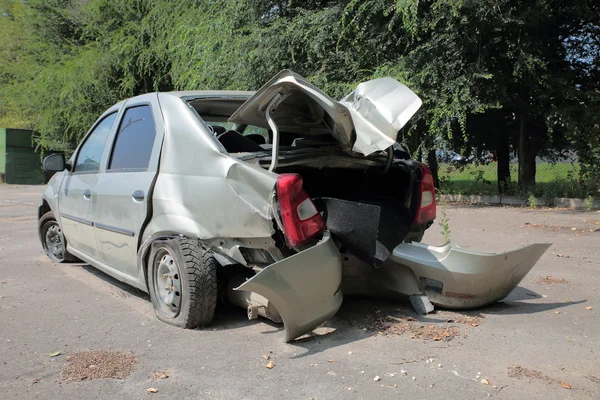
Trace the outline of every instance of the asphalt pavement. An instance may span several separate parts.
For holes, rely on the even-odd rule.
[[[219,307],[213,326],[199,330],[183,330],[162,323],[155,319],[148,295],[120,283],[86,264],[54,264],[43,255],[37,233],[37,205],[44,187],[0,185],[0,399],[167,399],[343,399],[405,398],[410,399],[600,399],[600,229],[600,213],[563,210],[532,210],[521,208],[454,206],[447,208],[452,240],[465,247],[487,251],[501,251],[536,242],[555,243],[508,298],[493,306],[461,314],[442,310],[425,317],[415,315],[407,303],[394,303],[362,298],[346,298],[339,313],[312,334],[288,344],[283,341],[282,326],[260,319],[248,322],[245,310]],[[124,352],[135,359],[131,373],[122,379],[69,380],[66,368],[80,352],[87,350]],[[437,223],[426,234],[424,242],[438,245],[443,241]]]

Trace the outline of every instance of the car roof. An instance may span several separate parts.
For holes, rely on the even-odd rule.
[[[173,91],[168,93],[184,98],[203,97],[241,97],[248,98],[252,96],[255,92],[251,91],[242,91],[220,90],[198,90],[194,91]]]

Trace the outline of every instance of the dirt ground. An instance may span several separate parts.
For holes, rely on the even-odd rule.
[[[488,251],[500,251],[535,242],[555,243],[508,299],[489,307],[464,313],[441,311],[423,317],[415,315],[408,304],[393,304],[370,299],[346,298],[340,312],[311,335],[286,345],[281,326],[261,319],[248,322],[244,309],[219,309],[212,327],[195,331],[173,328],[155,319],[148,295],[126,286],[84,264],[55,265],[43,255],[36,232],[37,207],[43,187],[0,185],[0,399],[108,398],[247,399],[283,398],[290,399],[378,398],[443,399],[478,399],[492,397],[508,399],[600,399],[600,230],[600,213],[559,210],[532,210],[515,208],[456,206],[447,209],[453,242],[463,246]],[[440,227],[436,224],[426,233],[425,243],[441,244]]]

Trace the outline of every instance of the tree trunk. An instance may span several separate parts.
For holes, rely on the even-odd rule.
[[[439,182],[439,177],[438,173],[439,168],[436,155],[435,153],[436,149],[431,149],[428,151],[427,158],[427,163],[429,166],[431,170],[434,182],[434,186],[439,190],[440,187]]]
[[[527,132],[526,125],[525,115],[521,115],[519,142],[519,174],[518,178],[519,180],[518,184],[520,189],[527,189],[531,188],[535,185],[536,165],[536,153],[534,150],[531,139],[531,135]]]
[[[497,170],[498,192],[501,194],[506,193],[509,189],[511,180],[510,173],[510,153],[509,138],[505,131],[502,135],[499,139],[498,138],[499,142],[496,150],[497,164]]]

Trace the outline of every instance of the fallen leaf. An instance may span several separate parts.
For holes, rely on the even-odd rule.
[[[1,281],[0,284],[7,284],[7,281]]]
[[[574,227],[570,230],[575,231],[578,229],[575,227]]]
[[[270,356],[266,354],[263,354],[261,357],[266,360],[269,360],[270,358]]]
[[[486,378],[482,378],[484,379],[481,379],[480,383],[482,384],[489,385],[491,384],[489,380]]]
[[[35,378],[32,383],[35,384],[35,383],[39,383],[41,379],[39,378]]]
[[[61,351],[58,351],[50,353],[47,354],[51,357],[55,357],[60,355],[61,353]]]
[[[476,323],[472,323],[471,325],[472,327],[476,327],[479,325]]]
[[[169,375],[164,371],[163,371],[160,376],[159,379],[165,379],[169,377]]]
[[[327,362],[332,363],[336,362],[334,361],[336,360],[327,360]]]
[[[415,319],[411,317],[408,317],[407,316],[406,321],[415,321]]]
[[[589,307],[585,307],[587,308],[585,309],[589,311],[593,309],[592,308],[591,306],[587,306]]]
[[[266,366],[267,369],[271,369],[274,368],[275,365],[273,360],[269,360],[269,361]]]
[[[564,382],[561,381],[560,383],[561,387],[565,389],[569,389],[569,391],[572,387],[568,384]]]
[[[440,341],[443,339],[439,337],[435,337],[431,340],[436,341]]]
[[[562,254],[557,254],[557,257],[564,257],[564,255]]]
[[[156,388],[148,388],[145,390],[149,393],[157,393],[158,391],[158,389]]]
[[[555,311],[556,314],[560,314],[560,311]]]

